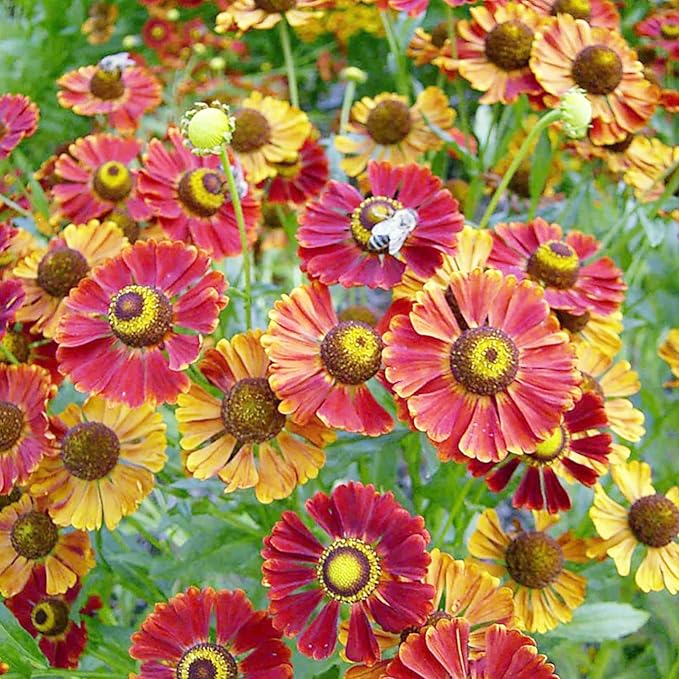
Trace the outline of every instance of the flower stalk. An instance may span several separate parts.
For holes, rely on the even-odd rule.
[[[288,82],[290,101],[293,106],[299,108],[299,98],[296,74],[294,60],[291,48],[290,38],[286,20],[282,19],[278,24],[279,28],[280,40],[284,56]]]

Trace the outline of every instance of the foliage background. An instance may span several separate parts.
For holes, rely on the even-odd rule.
[[[481,479],[469,481],[462,466],[440,464],[421,436],[401,429],[375,440],[344,434],[327,451],[327,462],[320,475],[287,500],[261,506],[250,491],[224,496],[220,482],[185,479],[179,462],[176,427],[170,408],[165,408],[170,437],[170,462],[158,478],[157,487],[138,512],[124,520],[115,532],[102,531],[93,536],[99,565],[86,579],[81,599],[96,591],[106,603],[100,615],[88,624],[90,642],[79,671],[49,670],[39,650],[4,607],[0,605],[0,656],[12,665],[12,677],[126,677],[136,666],[127,655],[129,637],[154,604],[191,585],[245,589],[256,606],[266,606],[265,592],[260,585],[261,540],[285,508],[302,511],[304,500],[320,489],[328,492],[337,482],[356,478],[393,492],[410,511],[424,514],[433,544],[463,559],[466,539],[482,509],[498,504]],[[624,357],[639,371],[643,388],[634,403],[645,412],[647,436],[633,448],[632,457],[650,462],[657,491],[664,492],[678,479],[679,392],[662,388],[670,373],[655,351],[669,328],[676,326],[679,295],[677,222],[643,219],[628,189],[612,184],[595,163],[569,167],[560,189],[566,197],[537,213],[568,228],[577,228],[607,241],[607,253],[624,269],[629,288],[624,309]],[[89,46],[80,31],[89,3],[84,0],[4,0],[0,7],[0,92],[27,93],[42,109],[38,134],[23,142],[12,158],[25,172],[37,168],[60,143],[88,133],[91,122],[57,106],[55,80],[64,72],[122,50],[123,36],[138,34],[148,12],[135,0],[119,1],[120,14],[113,39],[104,46]],[[678,679],[679,671],[679,605],[667,592],[646,595],[636,590],[632,576],[620,579],[611,560],[583,567],[589,582],[586,605],[576,611],[574,623],[537,637],[540,650],[551,656],[562,679]],[[341,85],[324,83],[317,75],[316,56],[334,45],[327,37],[312,44],[293,42],[300,71],[302,106],[325,133],[341,102]],[[483,172],[505,153],[507,141],[522,122],[521,103],[505,110],[476,106],[477,96],[467,92]],[[386,42],[360,32],[348,44],[348,63],[368,71],[368,81],[358,87],[357,96],[393,90]],[[267,308],[279,294],[291,289],[295,265],[294,248],[281,257],[260,260],[255,294],[258,325],[265,326]],[[242,67],[255,78],[284,70],[277,42],[266,35],[247,36],[253,58]],[[588,515],[592,492],[580,487],[574,492],[574,509],[561,522],[581,536],[594,534]],[[320,664],[294,654],[296,677],[341,677],[336,658]],[[191,100],[147,116],[146,131],[163,132],[167,120],[177,119]],[[653,7],[648,1],[624,3],[624,34],[633,43],[630,27]],[[223,314],[222,328],[227,338],[244,327],[232,303]],[[657,121],[664,142],[677,144],[678,121]],[[82,401],[82,395],[63,387],[52,410],[59,413],[70,400]],[[534,159],[534,174],[544,171],[552,150],[542,146]],[[182,20],[198,13],[210,24],[216,10],[209,3],[195,11],[182,10]],[[416,75],[424,86],[435,82],[436,72],[423,68]],[[142,45],[138,50],[153,64],[155,56]],[[372,303],[386,304],[386,298],[370,293]],[[505,501],[498,509],[507,516],[513,511]],[[339,298],[355,294],[337,290]],[[467,168],[452,168],[457,175]]]

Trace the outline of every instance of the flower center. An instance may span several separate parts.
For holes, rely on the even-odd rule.
[[[674,503],[663,495],[657,494],[643,497],[635,501],[630,509],[628,517],[629,527],[639,541],[646,545],[657,548],[663,547],[672,542],[679,532],[679,510]]]
[[[19,439],[23,430],[24,420],[24,415],[22,411],[19,407],[12,403],[4,401],[0,401],[0,452],[6,451],[12,448]]]
[[[109,306],[108,320],[114,334],[124,343],[133,347],[140,347],[149,346],[160,343],[171,327],[172,319],[172,306],[165,294],[153,287],[136,285],[129,285],[120,290],[112,299]]]
[[[372,229],[379,223],[389,218],[396,212],[404,208],[403,204],[396,200],[383,196],[371,196],[360,203],[358,207],[353,210],[351,217],[351,229],[352,235],[357,243],[367,251]],[[387,243],[381,251],[386,251],[388,247]],[[370,252],[376,252],[372,248]]]
[[[222,418],[226,431],[241,443],[260,443],[275,437],[282,430],[287,417],[278,411],[279,399],[275,396],[268,383],[267,378],[245,378],[236,382],[223,399],[221,409]]]
[[[485,38],[485,54],[488,60],[503,70],[510,71],[523,68],[528,65],[534,35],[532,30],[522,22],[517,20],[512,20],[496,25]]]
[[[66,247],[60,247],[46,253],[38,265],[37,282],[47,293],[54,297],[65,297],[88,273],[89,267],[85,258],[79,251]]]
[[[178,196],[182,203],[193,213],[201,217],[210,217],[219,211],[225,201],[223,179],[217,172],[204,168],[187,171],[182,177],[178,186]]]
[[[106,221],[110,221],[116,224],[127,238],[130,244],[134,244],[138,239],[140,232],[139,223],[132,219],[128,213],[124,210],[114,209],[105,219]]]
[[[374,312],[369,307],[361,305],[351,305],[341,310],[338,314],[339,321],[360,321],[373,327],[377,324],[378,320]]]
[[[99,166],[96,171],[93,180],[93,188],[100,198],[107,201],[116,202],[125,198],[130,192],[132,188],[132,180],[131,175],[127,167],[123,164],[117,161],[109,161]]]
[[[492,395],[505,389],[513,380],[518,370],[519,351],[510,337],[500,329],[484,326],[465,330],[455,341],[451,349],[450,360],[451,369],[456,380],[470,392],[483,395]]]
[[[507,548],[505,556],[506,565],[510,575],[518,583],[532,589],[542,589],[555,580],[562,571],[564,558],[561,547],[554,539],[542,532],[522,532],[513,539]]]
[[[589,0],[556,0],[552,6],[552,14],[555,15],[560,13],[569,14],[576,19],[582,19],[586,21],[589,21],[591,17],[591,4]]]
[[[679,38],[679,24],[667,23],[661,24],[661,35],[665,38],[670,39],[674,39]]]
[[[0,495],[0,510],[18,501],[21,497],[22,493],[19,487],[15,485],[12,489],[10,493],[5,495]]]
[[[578,256],[571,246],[562,241],[553,240],[541,244],[528,260],[527,269],[529,276],[547,286],[563,289],[571,288],[577,282],[580,264]]]
[[[562,328],[566,329],[572,333],[576,333],[584,330],[592,315],[587,311],[582,314],[572,314],[563,310],[556,310],[556,315]]]
[[[344,321],[339,323],[330,330],[323,339],[320,350],[321,358],[328,372],[340,382],[344,384],[356,385],[365,382],[376,374],[380,370],[383,344],[379,335],[369,324],[359,321]]]
[[[0,343],[4,349],[10,352],[19,363],[26,363],[29,361],[31,352],[29,340],[23,332],[17,332],[8,330]],[[9,361],[5,358],[0,356],[0,363],[8,363]]]
[[[627,134],[625,138],[622,141],[607,145],[605,145],[605,148],[612,152],[617,153],[622,153],[628,149],[634,139],[635,135],[631,134]]]
[[[388,99],[379,103],[371,110],[366,123],[366,127],[370,135],[377,144],[384,145],[390,145],[397,144],[404,140],[410,131],[412,124],[410,110],[407,104],[399,100]]]
[[[523,161],[520,165],[516,172],[511,179],[508,185],[511,191],[524,198],[530,198],[530,161]]]
[[[235,679],[238,675],[238,666],[232,655],[221,645],[210,643],[200,643],[187,650],[180,659],[176,669],[176,679]]]
[[[401,631],[399,642],[400,644],[404,642],[410,634],[419,632],[431,626],[435,626],[440,620],[450,620],[454,617],[443,610],[436,610],[428,616],[423,625],[419,626],[416,625],[407,627]]]
[[[347,603],[355,603],[367,599],[377,587],[381,572],[380,560],[374,549],[358,538],[337,538],[331,545],[325,549],[318,562],[316,572],[321,586],[328,596],[336,600]]]
[[[121,77],[122,75],[120,69],[106,70],[99,68],[94,74],[90,82],[90,91],[95,97],[105,100],[112,100],[121,97],[125,91],[125,87]]]
[[[113,430],[101,423],[95,422],[79,423],[67,431],[62,444],[62,459],[65,467],[75,477],[89,481],[100,479],[104,477],[116,466],[120,451],[120,445],[118,437]]]
[[[599,382],[590,374],[585,372],[581,372],[582,380],[580,386],[583,392],[584,393],[589,392],[593,392],[600,396],[603,401],[605,398],[605,394],[603,389]]]
[[[432,45],[440,49],[444,46],[445,42],[449,37],[449,33],[447,23],[443,22],[437,25],[431,32],[431,39]]]
[[[58,542],[58,530],[52,520],[47,514],[36,511],[32,511],[19,517],[12,527],[10,537],[12,545],[18,554],[29,560],[37,560],[49,554]]]
[[[67,628],[69,621],[69,606],[62,599],[54,597],[49,597],[42,600],[34,606],[31,612],[31,620],[36,630],[42,634],[49,637],[57,636],[63,633]]]
[[[600,95],[605,95],[614,91],[623,78],[623,68],[621,60],[614,50],[602,45],[592,45],[582,50],[575,58],[572,68],[572,75],[577,85],[581,87],[591,94]]]
[[[271,14],[276,13],[282,13],[288,11],[296,6],[296,0],[255,0],[255,4],[257,8]]]
[[[534,451],[528,454],[532,460],[540,464],[547,464],[561,456],[568,448],[570,437],[566,429],[561,425],[555,429],[553,433],[546,439],[537,444]]]
[[[236,152],[245,153],[250,153],[266,145],[271,140],[271,129],[267,119],[263,114],[254,109],[248,108],[244,108],[235,114],[235,127],[232,138],[231,145]]]

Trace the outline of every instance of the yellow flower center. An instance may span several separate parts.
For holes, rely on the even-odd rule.
[[[661,26],[661,35],[665,38],[673,40],[679,38],[679,24],[673,23],[663,23]]]
[[[351,229],[352,235],[357,243],[362,247],[367,250],[371,235],[371,232],[375,225],[389,218],[397,211],[403,209],[403,204],[396,200],[382,196],[371,196],[363,201],[352,213],[351,218]],[[383,249],[384,252],[388,247],[388,242]]]
[[[367,599],[377,587],[381,573],[380,559],[374,549],[362,540],[355,538],[339,538],[334,540],[332,544],[324,550],[318,562],[316,570],[318,579],[323,589],[328,596],[338,601],[348,603],[355,603]]]
[[[47,514],[36,511],[31,511],[18,518],[12,527],[10,537],[12,546],[19,555],[29,560],[38,560],[48,555],[58,542],[58,529]]]
[[[69,622],[69,613],[70,609],[67,603],[61,599],[56,597],[49,597],[42,600],[32,608],[31,615],[31,620],[36,630],[45,636],[52,637],[58,636],[66,630]]]
[[[0,401],[0,452],[6,451],[12,448],[19,439],[23,430],[24,422],[24,416],[23,412],[19,407],[12,403],[4,401]]]
[[[673,502],[664,496],[659,494],[642,497],[635,501],[629,511],[628,520],[629,527],[639,542],[654,548],[660,548],[666,546],[676,538],[679,533],[679,510]]]
[[[580,265],[579,259],[573,248],[563,241],[552,240],[541,244],[528,260],[527,267],[527,273],[535,280],[540,282],[544,285],[562,289],[569,289],[577,282]]]
[[[50,296],[63,298],[88,274],[89,268],[86,258],[78,251],[67,247],[60,247],[47,252],[38,265],[37,282]]]
[[[623,67],[621,59],[615,51],[605,45],[592,45],[582,50],[575,58],[572,68],[572,75],[577,85],[594,95],[605,95],[613,92],[621,81],[623,76]]]
[[[255,0],[255,4],[257,8],[271,14],[278,13],[283,13],[293,9],[296,5],[296,0]]]
[[[380,368],[383,344],[379,335],[369,324],[359,321],[344,321],[335,326],[326,334],[321,344],[320,354],[327,371],[341,383],[355,385],[363,383],[375,375]]]
[[[115,209],[110,214],[105,217],[105,221],[110,221],[117,225],[127,238],[130,244],[134,244],[138,239],[140,232],[140,228],[138,223],[130,217],[130,215],[124,210]]]
[[[111,100],[119,98],[124,94],[125,88],[121,78],[122,74],[120,69],[106,70],[99,68],[95,72],[90,82],[90,91],[95,97],[105,100]]]
[[[280,402],[271,389],[266,378],[245,378],[236,382],[223,399],[221,409],[222,418],[226,431],[234,437],[240,444],[247,443],[260,443],[275,437],[285,425],[286,417],[277,410]]]
[[[9,494],[4,495],[0,495],[0,510],[18,501],[21,497],[22,493],[19,487],[15,486]]]
[[[504,71],[510,71],[526,67],[529,62],[534,35],[532,30],[520,20],[511,20],[496,25],[488,34],[485,40],[485,54],[488,60]]]
[[[210,217],[218,212],[225,202],[224,183],[222,176],[215,171],[205,168],[201,168],[188,171],[182,176],[178,186],[178,197],[188,210],[201,217]]]
[[[378,103],[370,112],[366,122],[366,127],[370,135],[377,144],[384,145],[391,145],[398,144],[406,138],[412,127],[411,113],[407,104],[401,100],[393,99],[387,99]]]
[[[68,430],[62,443],[62,460],[67,470],[77,478],[89,481],[100,479],[106,476],[117,464],[120,451],[120,443],[118,437],[113,430],[101,423],[95,422],[88,422],[78,424]]]
[[[483,395],[492,395],[505,389],[513,380],[518,370],[519,351],[511,338],[500,329],[484,326],[465,330],[454,343],[451,349],[450,360],[451,369],[456,380],[472,393]]]
[[[506,566],[511,577],[518,583],[532,589],[542,589],[554,581],[562,571],[564,559],[562,549],[558,542],[543,532],[522,532],[511,541],[507,548],[505,556]]]
[[[164,25],[156,24],[151,28],[151,37],[155,40],[159,40],[166,37],[168,35],[168,31]]]
[[[109,306],[108,318],[110,326],[113,332],[121,341],[130,346],[137,347],[149,346],[160,343],[171,327],[172,317],[172,306],[167,297],[160,291],[152,287],[136,285],[129,285],[118,292],[112,299]]]
[[[564,452],[568,450],[570,437],[566,429],[561,425],[555,429],[551,435],[546,439],[537,444],[534,451],[529,454],[529,462],[533,462],[539,465],[547,465],[562,456]]]
[[[96,171],[93,180],[93,187],[95,191],[101,199],[112,202],[116,202],[122,200],[129,194],[132,189],[132,177],[127,167],[123,164],[117,161],[109,161],[99,166]]]
[[[235,127],[231,143],[234,150],[240,153],[250,153],[266,145],[271,140],[271,128],[266,117],[256,109],[248,108],[243,108],[235,114]]]
[[[3,348],[10,352],[19,363],[25,363],[29,362],[31,351],[28,339],[24,333],[8,330],[0,343],[1,343]],[[9,363],[8,359],[0,355],[0,363]]]
[[[591,18],[591,4],[589,0],[556,0],[552,6],[552,14],[555,15],[561,13],[570,15],[577,19],[581,19],[587,21]]]
[[[176,679],[235,679],[238,675],[238,666],[234,658],[223,646],[211,643],[201,643],[192,647],[183,654],[176,668]]]

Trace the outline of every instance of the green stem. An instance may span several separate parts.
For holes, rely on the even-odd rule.
[[[352,80],[347,80],[344,92],[342,106],[340,116],[339,131],[341,135],[346,131],[347,125],[349,121],[351,109],[356,89],[356,83]]]
[[[460,77],[456,77],[454,81],[460,115],[460,125],[464,136],[465,144],[465,150],[469,151],[469,138],[470,134],[464,87]],[[448,34],[448,38],[450,43],[451,57],[453,60],[457,60],[457,48],[455,20],[452,8],[446,2],[445,6]]]
[[[10,350],[0,342],[0,351],[8,363],[15,365],[19,365],[20,362],[18,360]]]
[[[243,264],[245,297],[244,301],[246,324],[248,330],[252,328],[252,303],[251,280],[251,267],[245,222],[241,203],[240,199],[229,160],[227,151],[225,146],[222,146],[220,155],[227,180],[231,199],[235,213],[241,241]]]
[[[287,24],[287,22],[284,18],[278,23],[279,29],[281,46],[284,54],[290,98],[291,104],[299,109],[299,99],[298,90],[295,67]]]
[[[501,197],[505,191],[515,173],[519,168],[522,161],[532,146],[534,140],[552,123],[561,119],[561,110],[553,110],[542,117],[535,126],[528,134],[504,175],[492,197],[477,228],[482,229],[486,227]]]
[[[19,205],[14,201],[6,196],[0,193],[0,203],[4,203],[8,207],[21,215],[25,217],[32,218],[31,212],[25,209]]]
[[[130,515],[126,517],[127,523],[133,527],[145,540],[159,551],[168,555],[172,552],[169,547],[161,542],[144,527],[139,520]]]
[[[380,15],[387,39],[396,67],[395,81],[398,93],[409,99],[410,88],[407,74],[405,71],[403,58],[395,35],[394,30],[388,10],[380,10]]]
[[[659,198],[651,204],[648,215],[650,219],[654,218],[662,207],[664,202],[669,196],[673,195],[679,186],[679,172],[673,175],[679,167],[679,160],[676,160],[667,170],[657,177],[653,183],[649,188],[647,192],[653,189],[655,185],[669,177],[672,177],[667,183],[663,192]]]
[[[612,654],[615,647],[610,641],[602,643],[596,656],[589,675],[590,679],[602,679],[606,676],[606,671]]]
[[[438,537],[435,542],[438,545],[442,545],[446,534],[450,528],[458,514],[466,497],[473,486],[475,480],[472,476],[466,483],[459,493],[453,506],[450,510],[445,524],[439,533]]]

